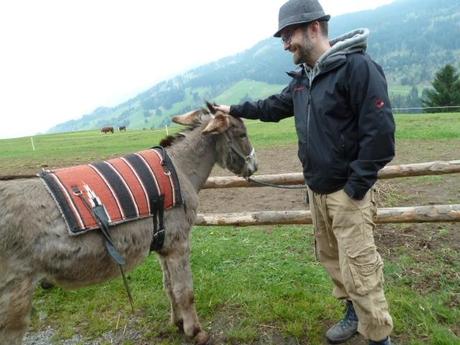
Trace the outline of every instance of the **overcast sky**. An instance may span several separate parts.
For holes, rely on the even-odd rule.
[[[127,100],[162,80],[189,69],[244,50],[273,34],[277,27],[278,9],[286,0],[196,0],[192,1],[116,0],[2,0],[0,4],[0,109],[1,118],[0,138],[5,138],[31,135],[42,132],[59,123],[78,118],[100,106],[114,106]],[[336,15],[375,7],[392,2],[392,0],[321,0],[327,14]]]

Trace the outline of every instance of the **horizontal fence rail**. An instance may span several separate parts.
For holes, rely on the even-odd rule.
[[[402,177],[436,175],[460,173],[460,160],[454,160],[452,161],[438,161],[412,164],[396,165],[391,165],[383,168],[378,175],[379,179],[388,179]],[[208,179],[203,188],[209,189],[214,188],[258,187],[262,187],[261,185],[248,181],[243,178],[234,176],[225,176],[221,177],[212,177]],[[287,173],[285,174],[263,175],[256,175],[252,177],[259,182],[283,185],[300,185],[304,184],[304,178],[302,173]]]
[[[198,214],[195,225],[208,226],[222,226],[226,225],[241,226],[288,224],[312,224],[311,212],[307,210],[300,210],[296,211],[266,211],[235,213],[211,214]],[[460,222],[460,204],[452,205],[438,205],[390,208],[379,208],[374,221],[381,224],[390,223],[422,223],[445,222]]]

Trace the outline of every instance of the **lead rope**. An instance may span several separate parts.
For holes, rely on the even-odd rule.
[[[248,177],[245,179],[249,182],[250,182],[264,186],[265,186],[282,189],[305,189],[308,188],[304,185],[299,185],[289,186],[273,184],[271,183],[254,180],[253,178]],[[245,156],[243,153],[234,146],[232,141],[229,136],[225,132],[224,135],[231,150],[235,153],[241,158],[246,161],[248,161],[251,157],[253,154],[254,150],[253,148],[250,154]]]
[[[282,189],[307,189],[307,186],[305,185],[296,185],[290,186],[273,184],[271,183],[254,180],[254,179],[249,177],[245,179],[249,182],[250,182],[264,186],[265,186]]]

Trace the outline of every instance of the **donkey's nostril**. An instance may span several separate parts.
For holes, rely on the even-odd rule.
[[[258,168],[257,162],[256,160],[252,160],[248,162],[247,166],[248,176],[249,176],[256,172]]]

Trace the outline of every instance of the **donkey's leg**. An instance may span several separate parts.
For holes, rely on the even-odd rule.
[[[171,309],[171,324],[176,325],[179,329],[179,330],[183,332],[183,320],[177,303],[175,300],[175,296],[173,292],[172,287],[169,269],[167,260],[165,260],[165,257],[160,255],[159,258],[163,273],[163,279],[164,287],[168,295],[170,301]]]
[[[0,345],[20,345],[27,328],[32,302],[33,292],[34,288],[32,278],[24,275],[15,275],[10,272],[1,272],[0,283]]]
[[[190,250],[188,243],[181,247],[176,247],[160,258],[163,262],[163,266],[167,268],[167,274],[170,281],[164,283],[171,299],[171,305],[173,309],[172,313],[172,317],[176,323],[183,321],[183,330],[186,336],[193,338],[197,344],[206,344],[209,339],[208,334],[202,329],[195,309],[193,289],[192,275],[189,258]]]

